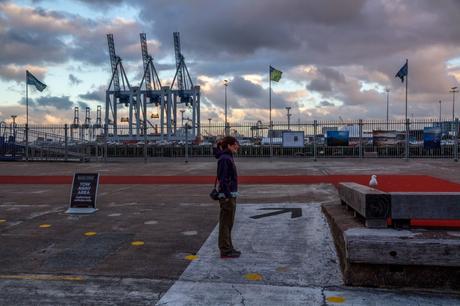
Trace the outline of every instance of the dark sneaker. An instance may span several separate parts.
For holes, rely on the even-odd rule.
[[[232,251],[239,254],[240,255],[241,255],[241,251],[234,249]]]
[[[241,253],[234,250],[232,250],[230,251],[225,253],[221,253],[221,258],[236,258],[240,257]]]

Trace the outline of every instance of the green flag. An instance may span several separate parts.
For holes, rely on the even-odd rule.
[[[38,80],[37,78],[28,71],[26,71],[26,79],[27,85],[34,85],[38,91],[39,90],[41,92],[48,86]]]
[[[282,75],[282,71],[276,69],[271,66],[270,67],[270,79],[274,81],[279,82],[279,79],[280,81]]]

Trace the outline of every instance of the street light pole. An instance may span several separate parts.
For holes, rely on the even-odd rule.
[[[225,135],[228,136],[228,130],[227,113],[227,94],[228,80],[224,80],[225,92]]]
[[[455,93],[460,92],[457,89],[456,85],[455,87],[452,87],[450,91],[453,95],[452,113],[452,125],[455,119]]]
[[[439,100],[439,123],[441,126],[441,119],[442,121],[441,116],[441,108],[442,102],[443,101]]]
[[[390,88],[386,88],[385,91],[386,89],[387,97],[387,102],[386,117],[387,129],[388,131],[389,119],[389,98]]]
[[[289,131],[290,129],[290,118],[291,116],[290,111],[291,107],[285,107],[287,111],[288,128]]]

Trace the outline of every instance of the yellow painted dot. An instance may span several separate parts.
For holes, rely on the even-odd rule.
[[[326,298],[327,302],[336,303],[341,303],[345,302],[345,298],[338,296],[331,296]]]
[[[0,224],[5,223],[7,221],[4,219],[0,219]]]
[[[49,224],[42,224],[38,226],[41,228],[48,228],[52,226]]]
[[[261,275],[257,273],[247,273],[249,274],[245,274],[244,276],[247,280],[256,281],[261,281],[263,279],[262,275]]]
[[[131,245],[134,246],[140,246],[144,245],[144,242],[142,241],[135,241],[131,242]]]
[[[197,255],[189,255],[184,258],[191,261],[193,261],[199,259],[199,256]]]
[[[95,236],[96,234],[96,232],[95,232],[89,231],[91,232],[85,232],[84,235],[87,236]]]

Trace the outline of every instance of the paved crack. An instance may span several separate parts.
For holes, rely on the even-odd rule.
[[[241,297],[241,304],[244,305],[245,305],[245,299],[242,293],[237,289],[236,289],[234,285],[232,285],[232,287],[237,293],[238,291],[238,293]]]
[[[324,291],[327,289],[324,287],[321,288],[322,304],[320,305],[325,306],[327,306],[326,297]]]

